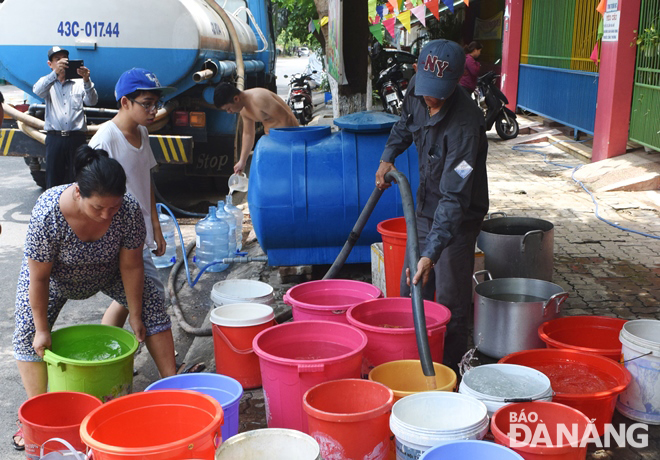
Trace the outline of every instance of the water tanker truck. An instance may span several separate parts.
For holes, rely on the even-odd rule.
[[[118,109],[113,90],[118,77],[131,67],[143,67],[155,73],[163,86],[175,86],[177,91],[164,97],[165,105],[157,114],[155,123],[149,127],[151,146],[161,171],[190,176],[197,182],[200,176],[227,177],[233,172],[238,117],[218,110],[213,105],[213,89],[220,81],[235,81],[240,88],[263,87],[275,90],[275,50],[270,0],[123,0],[101,1],[77,0],[5,0],[0,6],[0,78],[24,91],[26,105],[5,111],[14,119],[5,121],[0,132],[0,155],[23,156],[36,182],[44,186],[45,152],[43,126],[44,102],[32,92],[33,83],[50,71],[46,64],[48,49],[56,44],[70,51],[69,59],[81,59],[89,70],[99,96],[98,105],[85,108],[90,137],[100,124],[114,116]]]

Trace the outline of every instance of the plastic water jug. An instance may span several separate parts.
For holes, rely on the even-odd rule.
[[[217,208],[210,205],[207,217],[198,222],[195,227],[196,233],[196,241],[197,247],[194,261],[200,269],[216,261],[220,261],[224,258],[228,257],[228,239],[229,229],[228,225],[217,217]],[[228,268],[228,264],[219,263],[211,266],[206,271],[217,272],[223,271]]]
[[[234,216],[230,213],[225,210],[225,201],[219,200],[217,206],[217,211],[216,216],[223,221],[228,225],[228,245],[229,257],[233,257],[236,252],[236,220]]]
[[[236,247],[239,252],[242,248],[242,238],[243,222],[244,216],[242,211],[232,203],[232,194],[226,196],[225,210],[234,216],[236,220]]]
[[[228,182],[229,188],[229,194],[231,195],[234,191],[245,192],[248,190],[248,179],[244,172],[240,174],[232,174],[229,178]]]
[[[155,256],[152,252],[152,260],[157,268],[164,268],[172,266],[176,261],[176,240],[175,225],[173,219],[168,214],[162,213],[159,216],[159,220],[163,236],[166,243],[166,248],[165,253],[161,256]]]

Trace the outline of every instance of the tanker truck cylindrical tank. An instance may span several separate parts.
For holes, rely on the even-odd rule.
[[[56,44],[70,51],[70,59],[82,59],[91,72],[100,100],[99,105],[114,105],[114,87],[118,78],[124,71],[134,67],[147,68],[156,74],[163,86],[175,86],[180,93],[195,85],[191,75],[203,68],[203,64],[208,58],[217,61],[234,60],[234,52],[227,28],[218,14],[203,0],[118,0],[108,1],[68,0],[49,1],[35,0],[5,0],[0,6],[0,67],[0,77],[30,93],[35,82],[50,71],[46,64],[48,49]],[[257,39],[250,26],[242,19],[229,14],[238,36],[245,60],[256,59]]]
[[[268,256],[270,265],[330,264],[337,257],[359,215],[374,189],[375,173],[392,125],[397,121],[398,117],[380,112],[362,112],[338,118],[334,123],[343,129],[333,135],[329,126],[271,129],[269,135],[261,138],[255,148],[250,174],[248,200],[251,217],[258,241]],[[370,262],[370,244],[381,239],[376,229],[377,224],[383,220],[404,215],[398,186],[394,186],[384,192],[348,259],[348,263]],[[414,194],[419,183],[418,158],[414,145],[396,159],[396,167],[408,177]]]

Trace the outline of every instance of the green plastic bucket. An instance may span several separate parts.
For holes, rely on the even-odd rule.
[[[134,355],[138,347],[138,341],[131,332],[117,327],[104,325],[77,325],[60,329],[52,332],[52,350],[46,350],[44,357],[47,367],[49,391],[73,391],[85,393],[95,396],[104,402],[132,393]]]

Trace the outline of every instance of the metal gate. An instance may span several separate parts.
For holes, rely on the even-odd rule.
[[[595,118],[598,83],[597,65],[588,58],[597,40],[597,34],[599,15],[592,0],[524,0],[523,25],[518,95],[518,107],[538,114],[583,132],[593,134]]]
[[[638,47],[637,53],[629,136],[631,140],[660,151],[660,42],[652,46],[648,46],[644,49]],[[656,0],[642,0],[640,14],[639,33],[652,27],[657,32],[660,27],[660,3]]]

